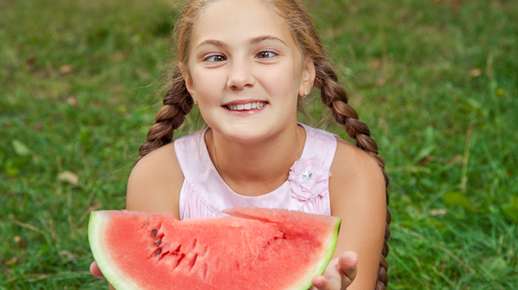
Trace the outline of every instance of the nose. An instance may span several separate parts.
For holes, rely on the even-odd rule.
[[[247,87],[253,87],[255,83],[255,79],[253,76],[250,65],[246,60],[234,60],[231,64],[230,70],[228,75],[227,86],[229,88],[232,90],[241,90]]]

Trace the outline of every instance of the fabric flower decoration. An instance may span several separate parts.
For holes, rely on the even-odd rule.
[[[306,201],[317,197],[322,198],[327,188],[328,183],[329,171],[324,169],[324,165],[316,158],[310,158],[312,159],[301,160],[297,160],[290,169],[288,179],[292,196],[299,201]]]

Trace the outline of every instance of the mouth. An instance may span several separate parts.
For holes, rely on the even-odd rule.
[[[269,105],[269,102],[265,101],[257,101],[253,100],[255,101],[237,101],[229,103],[222,105],[222,107],[226,109],[228,111],[238,113],[250,113],[263,111],[265,107]]]

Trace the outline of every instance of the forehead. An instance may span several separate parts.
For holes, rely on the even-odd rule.
[[[290,46],[295,46],[288,25],[284,19],[277,14],[273,5],[262,0],[219,0],[211,3],[202,9],[198,18],[193,27],[192,36],[192,43],[194,47],[205,39],[215,39],[232,44],[239,44],[257,36],[270,35],[281,39]]]

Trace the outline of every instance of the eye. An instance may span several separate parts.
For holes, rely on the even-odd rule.
[[[259,57],[260,58],[272,58],[278,55],[277,53],[271,50],[265,50],[263,51],[262,51],[257,54]]]
[[[213,54],[215,55],[210,55],[204,58],[203,61],[206,62],[217,62],[224,61],[225,59],[224,55],[218,54]]]

